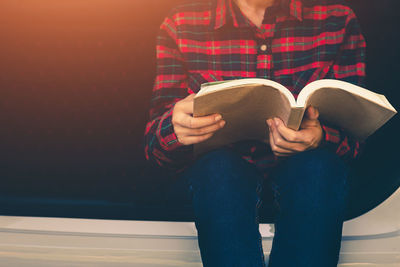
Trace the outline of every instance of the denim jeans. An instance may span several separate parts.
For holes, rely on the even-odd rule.
[[[281,161],[274,169],[271,179],[266,183],[257,169],[234,152],[224,148],[210,152],[202,156],[181,175],[179,186],[170,192],[182,190],[192,204],[198,236],[198,242],[204,267],[222,267],[227,266],[252,267],[265,266],[265,262],[259,230],[259,215],[264,209],[273,213],[275,232],[268,267],[326,267],[337,266],[341,240],[342,228],[348,192],[347,177],[347,168],[340,158],[332,152],[322,149],[311,150],[297,154]],[[268,196],[272,191],[272,198]]]

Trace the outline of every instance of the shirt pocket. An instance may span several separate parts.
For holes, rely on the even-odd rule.
[[[196,93],[200,90],[201,84],[210,82],[221,81],[225,80],[224,77],[218,75],[214,72],[210,71],[191,71],[190,73],[189,71],[188,84],[188,93]]]
[[[292,74],[293,87],[296,91],[301,89],[308,84],[314,81],[327,78],[330,78],[330,72],[336,60],[340,55],[340,48],[341,42],[335,43],[331,43],[330,39],[324,35],[315,37],[315,41],[319,39],[319,43],[314,44],[310,47],[306,46],[301,51],[293,52],[293,56],[294,60],[290,63],[292,69],[297,71]]]
[[[327,76],[329,72],[333,65],[333,61],[327,61],[325,62],[314,62],[313,66],[307,69],[295,72],[292,76],[293,84],[294,91],[296,92],[300,91],[303,87],[312,82],[318,80],[326,78],[328,78]]]

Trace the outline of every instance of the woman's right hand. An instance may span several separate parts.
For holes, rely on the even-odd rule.
[[[207,116],[197,117],[193,117],[193,101],[195,94],[190,94],[190,95],[176,103],[173,109],[172,122],[175,134],[179,142],[184,145],[189,145],[202,142],[210,138],[215,132],[224,127],[225,123],[221,115],[217,114],[212,114]]]

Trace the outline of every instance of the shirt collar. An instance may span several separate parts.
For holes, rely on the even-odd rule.
[[[233,9],[233,4],[234,6],[233,0],[215,0],[215,5],[213,9],[215,13],[213,17],[214,22],[212,25],[214,29],[218,29],[225,25],[229,21],[231,21],[234,27],[240,27],[235,13]],[[303,5],[302,0],[277,0],[279,8],[284,12],[302,22],[303,16]]]

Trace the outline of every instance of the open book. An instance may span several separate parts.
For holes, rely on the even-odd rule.
[[[299,94],[296,100],[290,91],[279,83],[266,79],[249,78],[236,80],[207,83],[203,84],[194,99],[194,117],[203,116],[215,113],[221,114],[226,123],[224,127],[216,132],[210,139],[194,145],[195,153],[198,154],[231,143],[243,140],[257,140],[268,142],[268,127],[265,119],[276,117],[281,118],[289,128],[298,130],[307,107],[311,105],[319,110],[319,120],[327,122],[331,125],[341,128],[354,137],[360,140],[364,140],[389,120],[397,112],[384,96],[344,81],[329,79],[317,80],[304,87]]]

